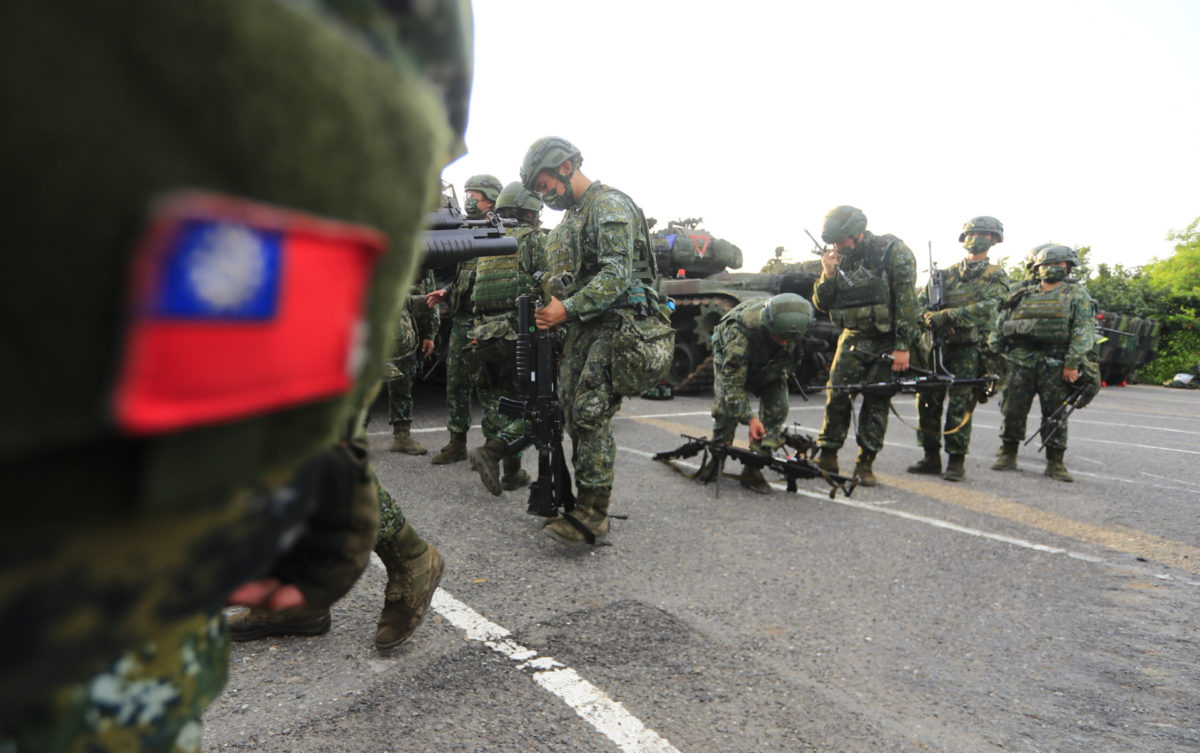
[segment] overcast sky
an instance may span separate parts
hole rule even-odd
[[[834,2],[610,0],[475,0],[476,57],[467,153],[443,173],[460,193],[467,176],[491,172],[504,183],[515,180],[526,148],[541,135],[565,136],[584,152],[583,173],[628,192],[661,227],[673,218],[703,216],[705,229],[742,247],[746,270],[755,271],[782,245],[794,260],[811,259],[805,227],[818,236],[823,217],[834,206],[851,203],[866,212],[873,233],[893,233],[909,243],[923,271],[929,241],[939,265],[962,258],[957,236],[967,218],[988,213],[1005,223],[1006,239],[991,255],[1017,259],[1045,241],[1092,247],[1094,261],[1134,266],[1172,254],[1167,232],[1185,228],[1200,212],[1200,2],[1189,0],[993,2]],[[556,225],[561,213],[543,210],[544,225]]]

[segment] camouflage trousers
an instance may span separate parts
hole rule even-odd
[[[34,708],[20,709],[19,721],[0,721],[0,752],[9,753],[121,753],[128,751],[153,751],[167,753],[199,753],[201,746],[201,718],[205,709],[219,695],[228,680],[229,638],[222,613],[218,610],[193,616],[139,649],[128,651],[84,683],[61,687],[43,703]]]
[[[917,436],[918,443],[927,450],[936,451],[941,448],[943,432],[953,432],[944,434],[945,450],[951,454],[967,454],[971,435],[971,420],[967,417],[975,405],[974,388],[970,386],[958,386],[947,390],[917,394],[916,401],[919,420]],[[943,361],[947,370],[959,378],[973,378],[981,375],[980,354],[978,347],[971,343],[944,345],[943,352]],[[943,406],[945,410],[944,430],[942,422]]]
[[[1010,362],[1008,378],[1001,403],[1003,417],[1000,437],[1003,442],[1023,442],[1025,438],[1027,418],[1035,394],[1039,399],[1043,420],[1053,413],[1068,398],[1073,386],[1062,378],[1063,361],[1052,358],[1043,358],[1031,367]],[[1066,450],[1067,445],[1067,427],[1065,425],[1046,442],[1046,448]]]
[[[387,390],[389,410],[389,423],[394,424],[411,422],[413,405],[412,392],[414,380],[420,365],[416,350],[407,355],[394,358],[392,362],[401,373],[400,377],[394,377],[387,380]]]
[[[475,379],[475,390],[482,409],[482,431],[486,439],[500,439],[506,442],[511,442],[523,436],[526,431],[526,421],[521,418],[504,415],[499,410],[500,397],[520,398],[521,394],[516,375],[516,342],[511,340],[491,339],[469,346],[465,353],[465,359]]]
[[[565,428],[573,440],[572,459],[577,487],[581,490],[611,488],[613,483],[616,445],[611,433],[611,420],[621,406],[622,398],[614,389],[611,377],[614,338],[619,330],[619,322],[607,320],[602,316],[597,320],[571,324],[562,350],[559,374],[559,395],[563,408]]]
[[[849,350],[853,346],[856,350],[879,355],[890,354],[894,348],[894,337],[890,335],[865,335],[844,330],[839,338],[837,350],[831,368],[829,386],[857,384],[891,380],[891,363]],[[844,390],[828,389],[826,393],[826,403],[823,423],[818,438],[820,448],[840,449],[846,441],[853,407],[851,396]],[[888,398],[863,395],[859,415],[856,439],[860,448],[875,452],[882,448],[887,427],[890,402]]]
[[[467,333],[471,324],[471,317],[466,315],[455,315],[452,325],[447,350],[445,391],[448,414],[447,430],[453,433],[466,433],[471,426],[471,403],[474,379],[471,373],[470,366],[465,359],[464,350],[468,342]]]
[[[756,391],[760,399],[759,418],[766,430],[766,439],[771,440],[779,437],[789,411],[789,395],[786,382],[778,381],[765,386]],[[720,371],[717,369],[714,384],[714,401],[712,409],[713,424],[712,437],[714,441],[729,443],[733,441],[739,421],[726,407],[726,387]],[[738,391],[745,389],[739,386]]]

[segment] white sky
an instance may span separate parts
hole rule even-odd
[[[491,172],[505,184],[516,179],[526,148],[541,135],[561,135],[583,150],[585,174],[624,190],[662,227],[672,218],[703,217],[705,229],[742,247],[746,271],[757,271],[781,244],[795,261],[812,258],[804,227],[818,236],[825,212],[842,203],[865,211],[872,232],[897,234],[914,250],[923,271],[929,242],[943,267],[962,258],[957,236],[967,218],[988,213],[1004,222],[1007,241],[993,250],[993,258],[1021,259],[1033,246],[1050,241],[1093,248],[1093,261],[1135,266],[1173,253],[1167,231],[1184,229],[1200,212],[1200,3],[1195,0],[926,2],[763,0],[669,2],[665,0],[475,0],[475,76],[466,154],[443,172],[459,191],[469,175]],[[543,225],[556,225],[562,214],[543,210]]]

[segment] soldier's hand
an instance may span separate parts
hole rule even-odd
[[[1063,372],[1063,379],[1070,383],[1076,382],[1079,377],[1080,371],[1076,368],[1068,368],[1064,367]]]
[[[749,422],[749,439],[752,441],[760,440],[766,436],[766,431],[765,427],[757,417],[752,417]]]
[[[431,339],[424,339],[420,346],[420,350],[423,359],[428,359],[435,349],[435,342]]]
[[[273,611],[305,607],[309,604],[300,589],[294,585],[285,585],[275,578],[265,578],[243,584],[230,595],[227,601],[229,605],[246,606],[257,609],[265,609]]]
[[[836,247],[831,247],[827,248],[821,259],[822,266],[825,277],[832,277],[837,273],[840,262],[840,258]]]
[[[425,298],[426,304],[428,308],[433,308],[443,301],[446,296],[446,289],[439,289],[426,294]]]
[[[545,304],[542,308],[536,310],[535,315],[535,320],[536,326],[540,329],[548,329],[558,325],[566,321],[567,317],[567,312],[561,301],[556,297],[552,297],[549,303]]]
[[[931,329],[939,329],[952,323],[952,319],[949,311],[944,310],[933,312],[924,312],[924,321],[927,327]]]
[[[905,350],[892,350],[892,370],[895,372],[903,372],[908,370],[910,363],[909,351]]]

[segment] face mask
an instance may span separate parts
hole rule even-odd
[[[1052,283],[1060,282],[1067,278],[1068,272],[1066,268],[1060,266],[1044,265],[1039,268],[1039,275],[1041,280],[1045,282]]]
[[[564,211],[574,204],[574,199],[573,190],[571,186],[571,179],[575,173],[575,169],[572,164],[571,172],[565,176],[560,174],[555,175],[562,183],[565,187],[565,193],[559,193],[557,187],[541,195],[545,206],[553,210],[560,211]]]
[[[991,238],[976,236],[966,238],[963,245],[969,254],[973,254],[986,253],[994,243]]]
[[[468,219],[478,220],[484,218],[483,212],[479,209],[478,202],[479,200],[473,197],[468,197],[465,204],[465,212]]]

